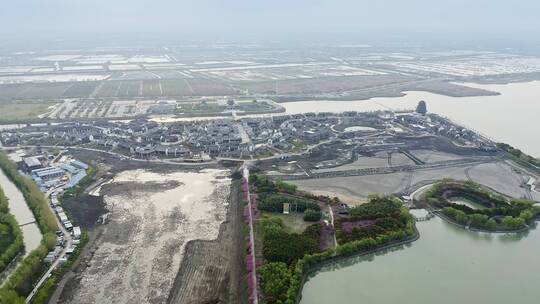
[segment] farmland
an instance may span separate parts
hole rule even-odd
[[[45,101],[39,102],[0,102],[0,113],[2,113],[0,120],[0,122],[7,123],[18,122],[35,121],[39,118],[38,116],[51,111],[53,106],[57,105],[56,102]]]

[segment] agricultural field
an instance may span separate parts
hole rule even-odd
[[[413,80],[411,77],[399,75],[371,75],[367,76],[350,76],[314,78],[302,79],[294,79],[279,81],[247,82],[248,83],[237,84],[237,87],[248,90],[252,93],[276,93],[276,88],[278,94],[310,94],[336,92],[350,91],[385,85],[397,84]]]
[[[193,89],[192,89],[188,80],[184,79],[167,79],[160,81],[162,90],[164,96],[186,96],[195,95]]]
[[[144,80],[143,83],[142,94],[145,96],[162,96],[163,92],[162,85],[159,80]]]
[[[28,102],[24,102],[15,101],[11,102],[0,102],[0,113],[3,113],[0,117],[0,122],[6,122],[4,123],[15,122],[22,122],[27,121],[38,120],[40,115],[44,114],[48,112],[52,111],[53,107],[59,103],[55,102],[45,101]]]
[[[64,92],[63,97],[70,98],[83,98],[88,97],[92,94],[99,84],[99,82],[75,82]]]

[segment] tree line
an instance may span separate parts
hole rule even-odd
[[[26,296],[32,291],[33,285],[47,269],[47,265],[42,260],[47,254],[56,244],[56,237],[55,232],[58,228],[53,214],[48,206],[48,202],[43,194],[32,180],[18,174],[16,165],[10,161],[8,157],[4,152],[0,152],[0,167],[11,181],[19,188],[34,216],[43,236],[40,246],[25,257],[25,258],[17,268],[11,275],[9,279],[0,290],[0,303],[23,303]]]
[[[9,213],[9,209],[8,200],[1,188],[0,189],[0,272],[4,271],[9,264],[21,253],[24,251],[24,245],[22,232],[14,216]]]
[[[493,231],[498,230],[518,230],[526,227],[526,224],[533,220],[540,212],[540,208],[534,206],[535,202],[523,199],[514,199],[509,201],[500,195],[493,192],[472,181],[467,181],[463,182],[446,179],[433,186],[425,192],[425,199],[428,204],[442,209],[442,213],[449,218],[462,225]],[[465,197],[486,207],[486,209],[474,209],[468,206],[460,204],[456,204],[449,201],[450,197]]]

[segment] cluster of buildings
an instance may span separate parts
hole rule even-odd
[[[29,126],[19,129],[1,133],[0,138],[5,146],[46,144],[66,146],[85,145],[96,149],[108,150],[138,158],[174,158],[186,161],[202,161],[208,157],[250,158],[268,154],[285,153],[330,139],[352,139],[361,137],[370,132],[384,132],[390,136],[397,134],[415,136],[428,134],[445,136],[470,146],[476,146],[482,149],[492,149],[493,145],[491,141],[470,130],[461,127],[444,118],[434,115],[425,115],[417,113],[371,112],[358,112],[350,111],[338,114],[325,112],[259,117],[249,117],[195,121],[181,121],[160,124],[154,121],[143,119],[137,119],[129,121],[101,121],[78,123],[66,123],[44,126]],[[163,102],[162,106],[167,107],[169,103]]]
[[[66,254],[70,254],[74,252],[77,247],[80,243],[81,233],[81,228],[72,224],[62,207],[60,205],[56,193],[52,193],[50,203],[52,209],[55,213],[58,219],[65,229],[70,233],[72,241],[68,248],[65,251]],[[57,233],[57,243],[54,249],[48,253],[44,260],[44,261],[48,262],[52,262],[60,257],[61,261],[67,261],[67,256],[61,257],[61,254],[64,248],[66,248],[66,236],[59,230]]]
[[[20,150],[20,151],[10,154],[10,158],[17,164],[19,171],[33,179],[39,187],[41,191],[46,192],[51,189],[61,188],[68,189],[76,186],[87,174],[88,165],[80,161],[67,156],[47,154],[48,152],[27,154],[27,151]]]
[[[448,119],[435,115],[419,115],[415,113],[409,113],[397,116],[397,120],[404,125],[405,125],[410,129],[416,132],[432,134],[443,136],[468,146],[477,147],[482,150],[487,151],[495,151],[496,148],[493,142],[489,139],[470,129],[457,125]]]

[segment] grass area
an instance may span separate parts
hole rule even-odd
[[[263,215],[274,218],[279,218],[287,228],[291,230],[292,232],[301,233],[309,226],[314,223],[310,222],[303,221],[303,213],[295,213],[285,214],[270,212],[263,212]]]
[[[54,102],[47,102],[45,101],[41,102],[35,101],[37,102],[8,102],[0,103],[0,113],[2,113],[0,120],[0,122],[4,123],[19,122],[24,122],[39,119],[38,115],[45,113],[49,111],[49,107],[58,103]]]
[[[305,143],[301,140],[296,138],[291,141],[291,144],[294,146],[293,151],[293,152],[297,152],[302,151],[305,147]]]

